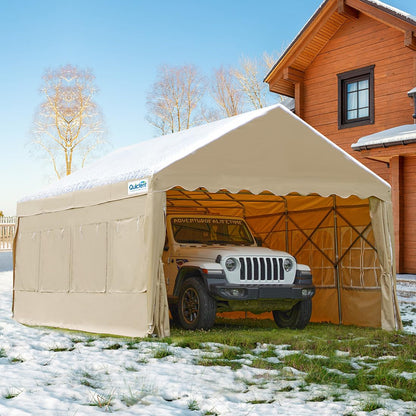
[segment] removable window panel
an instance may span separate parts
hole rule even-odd
[[[41,231],[40,268],[39,290],[45,292],[65,292],[69,290],[69,269],[70,247],[70,233],[69,229],[63,228],[58,229],[48,230]]]
[[[107,223],[98,223],[76,226],[72,228],[73,241],[72,248],[72,268],[71,291],[76,292],[104,292],[106,288],[107,260]]]
[[[146,290],[146,251],[143,227],[144,225],[144,216],[114,221],[112,224],[111,258],[112,270],[109,278],[108,287],[109,292],[141,292]]]
[[[17,237],[16,273],[15,290],[38,291],[39,263],[40,237],[40,232],[20,232]]]

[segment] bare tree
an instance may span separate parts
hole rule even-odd
[[[233,74],[239,82],[242,91],[250,107],[257,109],[262,108],[270,104],[270,96],[267,84],[262,81],[268,71],[273,65],[276,60],[273,56],[266,53],[264,53],[262,59],[254,59],[246,57],[241,57],[239,68],[234,70]]]
[[[235,70],[222,68],[215,71],[213,79],[213,83],[211,88],[212,92],[212,96],[220,109],[223,115],[227,117],[233,116],[242,113],[244,109],[243,96],[240,86],[234,74]]]
[[[179,131],[186,129],[204,122],[204,118],[201,113],[201,107],[202,101],[206,88],[206,80],[194,65],[174,66],[163,65],[158,71],[157,80],[153,85],[147,96],[147,114],[146,119],[155,127],[159,130],[162,135]]]
[[[41,149],[44,156],[52,162],[54,171],[58,178],[72,173],[77,163],[83,167],[87,158],[106,142],[103,117],[97,105],[93,99],[98,90],[94,84],[95,77],[90,70],[83,70],[70,64],[54,70],[45,70],[41,92],[44,99],[35,115],[32,133],[32,142],[36,148]]]

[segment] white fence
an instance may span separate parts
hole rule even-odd
[[[13,241],[16,229],[16,217],[0,217],[0,251],[5,251],[12,250],[13,246]]]

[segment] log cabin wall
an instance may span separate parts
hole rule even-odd
[[[403,33],[360,13],[359,19],[347,21],[336,33],[315,59],[305,72],[304,84],[303,115],[304,120],[390,183],[390,171],[387,164],[371,160],[365,157],[359,152],[351,149],[351,145],[361,137],[403,124],[412,124],[413,102],[407,95],[408,91],[416,85],[416,52],[403,46]],[[374,64],[375,118],[375,123],[370,125],[338,129],[338,83],[337,74],[364,67]]]
[[[407,96],[407,92],[416,86],[416,51],[404,46],[403,33],[361,13],[357,19],[347,20],[333,36],[304,72],[302,106],[302,118],[315,128],[392,185],[395,222],[396,267],[398,273],[416,273],[416,186],[416,144],[410,145],[402,156],[403,146],[393,146],[383,153],[383,149],[377,152],[371,151],[358,152],[351,149],[351,145],[361,137],[401,125],[413,123],[413,101]],[[338,129],[338,74],[351,70],[363,68],[374,64],[374,124]],[[371,158],[374,153],[384,156],[385,162],[377,161]]]

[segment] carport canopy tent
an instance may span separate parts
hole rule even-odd
[[[164,239],[164,212],[199,212],[244,216],[269,247],[296,250],[299,258],[314,262],[318,255],[320,260],[311,265],[318,288],[329,295],[316,296],[314,315],[317,320],[340,321],[382,327],[388,329],[399,329],[401,325],[397,304],[393,258],[390,186],[284,107],[277,105],[147,141],[116,151],[38,193],[23,199],[18,206],[19,232],[40,232],[40,237],[60,222],[70,228],[82,224],[82,215],[77,216],[76,211],[88,210],[90,216],[106,207],[118,206],[114,213],[97,220],[107,222],[109,230],[125,205],[132,218],[141,218],[140,232],[146,234],[142,248],[146,253],[139,274],[134,277],[142,281],[141,292],[146,294],[146,314],[139,322],[120,308],[120,316],[108,328],[95,322],[86,329],[128,335],[155,331],[161,336],[169,334],[167,306],[161,261]],[[54,290],[42,290],[42,285],[36,284],[29,290],[18,282],[25,279],[24,254],[27,245],[20,250],[18,237],[16,243],[14,312],[17,319],[27,323],[55,324],[47,316],[47,309],[34,320],[28,319],[28,309],[21,305],[30,298],[28,305],[37,309],[36,291],[44,298]],[[147,193],[129,195],[128,184],[145,177],[148,184]],[[71,322],[63,313],[58,324],[80,330],[81,316]],[[105,261],[111,265],[102,272],[118,269],[115,264],[123,261],[104,250]],[[68,298],[77,291],[70,286],[74,279],[66,273]],[[49,254],[40,252],[40,263]],[[117,323],[122,321],[123,329],[117,330]],[[88,314],[88,306],[84,306],[81,311]],[[363,312],[372,311],[367,320]],[[38,282],[45,280],[39,271]],[[111,240],[114,233],[109,232],[106,238]],[[344,268],[349,271],[344,276],[340,270]],[[343,309],[348,319],[342,319]],[[330,309],[329,319],[324,311]]]

